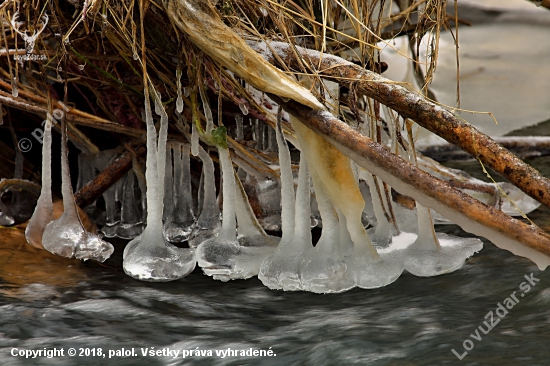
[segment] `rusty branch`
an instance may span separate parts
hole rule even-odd
[[[393,109],[406,118],[410,118],[420,125],[467,152],[508,179],[525,193],[547,206],[550,207],[550,180],[544,177],[537,171],[488,136],[479,131],[474,127],[458,118],[451,112],[417,94],[406,89],[397,83],[365,69],[332,55],[323,54],[319,52],[299,47],[290,47],[287,43],[277,42],[272,42],[268,44],[262,42],[251,44],[254,50],[260,53],[271,63],[276,63],[271,51],[277,52],[277,56],[293,67],[300,67],[293,50],[298,50],[304,62],[309,63],[313,67],[320,64],[318,72],[320,76],[330,79],[347,87],[354,84],[358,91]]]
[[[539,229],[514,219],[500,211],[488,206],[452,187],[447,183],[434,177],[394,154],[390,150],[358,132],[348,125],[337,119],[327,112],[312,110],[293,101],[286,102],[275,96],[271,96],[290,113],[311,129],[322,136],[359,165],[363,167],[389,184],[398,192],[412,197],[424,206],[434,209],[463,228],[464,230],[489,239],[496,245],[513,253],[531,259],[543,270],[550,263],[550,236]]]

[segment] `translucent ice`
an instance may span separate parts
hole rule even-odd
[[[51,129],[51,122],[47,119],[44,129],[42,152],[42,184],[41,193],[36,205],[35,210],[29,222],[25,231],[25,235],[28,243],[37,248],[43,248],[42,241],[42,237],[47,224],[54,220],[51,187],[51,146],[52,142]]]
[[[163,235],[162,213],[166,157],[166,142],[168,126],[168,119],[163,107],[159,108],[161,113],[161,121],[158,142],[149,99],[149,90],[145,86],[145,110],[147,130],[147,167],[146,171],[147,189],[147,225],[142,234],[127,244],[123,254],[123,268],[126,274],[137,279],[147,281],[170,281],[184,277],[194,269],[196,263],[194,249],[180,249],[166,242]],[[160,104],[160,100],[155,102]]]
[[[212,238],[217,235],[221,227],[219,206],[216,200],[216,194],[214,168],[213,162],[208,153],[201,147],[199,147],[198,155],[203,164],[203,189],[202,208],[189,239],[189,246],[195,248],[200,244],[208,239]]]
[[[179,243],[188,240],[193,228],[195,219],[192,209],[191,180],[190,164],[189,145],[181,143],[174,143],[173,148],[174,176],[170,201],[173,201],[173,209],[172,214],[167,217],[164,226],[164,233],[167,240],[174,243]],[[166,166],[170,166],[169,162]]]
[[[116,231],[117,237],[124,239],[132,239],[138,236],[143,230],[142,216],[139,209],[135,194],[135,175],[133,170],[130,170],[127,174],[124,182],[123,191],[121,199],[121,219]]]
[[[380,181],[370,173],[364,169],[360,169],[359,176],[367,182],[371,194],[372,204],[376,220],[376,225],[372,233],[369,233],[373,244],[378,248],[383,248],[389,246],[392,240],[392,230],[391,225],[387,218],[387,214],[383,205],[380,195],[381,192]]]
[[[318,206],[323,222],[323,227],[321,237],[309,257],[306,257],[306,263],[303,270],[302,277],[303,288],[309,291],[319,293],[342,292],[353,288],[356,284],[353,261],[353,257],[344,258],[344,248],[354,248],[346,226],[345,216],[341,215],[339,220],[336,209],[329,200],[326,193],[326,189],[322,183],[317,177],[313,178],[314,173],[312,173]]]
[[[222,176],[223,201],[222,220],[222,226],[218,236],[207,240],[200,244],[197,248],[197,258],[198,264],[206,274],[225,281],[230,278],[234,264],[233,257],[238,254],[240,250],[240,246],[236,236],[235,189],[235,180],[234,173],[228,149],[222,147],[218,147]]]
[[[356,180],[349,159],[333,146],[293,117],[291,116],[290,120],[297,134],[302,150],[306,154],[323,222],[323,228],[326,228],[319,192],[323,191],[331,204],[339,211],[339,220],[341,221],[345,218],[346,227],[354,247],[353,262],[347,264],[352,266],[357,286],[364,288],[374,288],[384,286],[396,280],[400,275],[403,269],[402,263],[394,258],[379,255],[367,235],[361,221],[364,203]],[[331,209],[327,208],[327,217],[335,217]],[[337,269],[333,271],[328,271],[327,274],[338,276]],[[330,244],[335,245],[347,245],[338,241]],[[341,237],[335,233],[330,233],[331,237]],[[337,232],[339,225],[331,224]],[[342,287],[347,286],[345,278]],[[339,253],[335,248],[333,253]],[[342,268],[338,265],[334,268]],[[323,280],[328,283],[336,283]]]
[[[405,269],[414,275],[423,277],[440,275],[454,271],[462,267],[466,259],[482,249],[483,245],[482,240],[475,238],[464,238],[451,236],[443,233],[435,233],[432,220],[429,209],[422,206],[417,201],[418,229],[418,236],[415,242],[406,249]]]
[[[179,66],[176,70],[177,91],[176,110],[178,113],[182,113],[183,109],[183,108],[182,89],[181,80],[182,72],[180,67]]]
[[[298,195],[295,200],[294,187],[291,166],[290,152],[282,134],[280,120],[278,117],[276,135],[278,145],[281,181],[282,213],[282,238],[276,250],[263,261],[258,278],[268,287],[272,289],[299,290],[303,289],[301,274],[305,259],[311,255],[312,246],[310,229],[309,178],[307,163],[304,154],[301,155],[299,176]]]
[[[62,126],[62,185],[63,203],[64,211],[60,218],[49,223],[45,229],[42,238],[42,242],[45,249],[55,254],[66,257],[85,260],[92,259],[101,262],[105,261],[114,252],[114,247],[109,243],[102,240],[98,235],[86,231],[78,215],[72,189],[69,168],[66,126]]]

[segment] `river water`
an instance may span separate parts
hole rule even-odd
[[[255,278],[244,281],[219,282],[201,274],[200,268],[184,279],[168,283],[150,283],[133,280],[121,271],[122,243],[115,243],[116,253],[103,265],[67,260],[36,250],[25,243],[22,231],[8,230],[9,237],[0,237],[0,365],[352,365],[444,365],[451,364],[478,365],[547,365],[550,352],[546,347],[550,340],[550,273],[541,272],[528,260],[513,255],[484,240],[484,249],[469,260],[463,268],[451,274],[429,278],[421,278],[405,273],[391,285],[375,290],[356,289],[340,294],[317,295],[312,293],[271,291]],[[55,349],[64,349],[64,356],[53,358],[11,356],[27,350]],[[542,228],[550,229],[550,209],[540,208],[530,215]],[[529,161],[538,169],[550,177],[550,156]],[[481,178],[480,168],[477,162],[451,163]],[[517,134],[549,133],[549,122]],[[153,349],[157,351],[179,351],[178,356],[142,356]],[[252,350],[274,353],[266,357],[240,356],[240,351]],[[460,228],[451,225],[437,227],[451,234],[468,236]],[[497,307],[506,303],[512,294],[517,300],[506,313]],[[130,352],[130,356],[108,356],[110,351]],[[237,355],[215,354],[229,349],[238,350]],[[478,327],[487,330],[486,322],[495,326],[485,335]],[[196,351],[211,352],[212,356],[195,356]],[[70,348],[76,349],[77,356],[66,355]]]

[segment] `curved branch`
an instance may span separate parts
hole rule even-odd
[[[528,195],[550,208],[550,180],[544,177],[537,171],[492,139],[469,124],[459,119],[451,112],[417,94],[409,91],[395,82],[353,64],[338,57],[299,47],[293,47],[303,58],[302,62],[308,62],[311,66],[320,65],[319,75],[348,87],[352,84],[362,93],[393,109],[406,118],[410,118],[420,125],[462,149],[478,159],[488,166],[501,174]],[[298,68],[299,64],[292,49],[287,43],[277,42],[251,44],[252,48],[263,56],[269,63],[276,63],[273,52],[286,63]]]

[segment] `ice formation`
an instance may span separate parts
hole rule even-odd
[[[132,239],[140,235],[143,230],[142,216],[137,203],[135,195],[135,174],[133,170],[130,170],[127,174],[124,181],[121,200],[121,216],[120,223],[117,228],[116,233],[117,237],[124,239]]]
[[[281,178],[282,230],[282,238],[276,250],[266,258],[261,265],[258,277],[270,289],[299,290],[303,289],[301,274],[306,258],[310,256],[313,249],[309,224],[310,211],[309,198],[309,177],[307,163],[303,154],[301,156],[297,196],[295,200],[294,185],[292,177],[290,152],[282,134],[280,119],[277,124],[276,135],[279,151],[280,174]]]
[[[306,155],[318,201],[321,191],[325,193],[329,201],[337,211],[339,221],[345,222],[346,229],[341,236],[347,240],[347,234],[353,243],[353,256],[346,264],[348,271],[352,269],[357,286],[363,288],[374,288],[384,286],[396,280],[400,275],[403,269],[403,264],[391,255],[379,255],[369,239],[361,221],[364,203],[349,159],[333,146],[293,117],[291,116],[291,123],[297,133],[302,151]],[[349,250],[348,245],[345,241],[330,242],[331,246],[340,244],[344,248],[343,252]],[[324,228],[326,227],[325,218],[320,204],[319,206]],[[328,274],[338,277],[340,273],[328,271]],[[337,238],[341,235],[330,234]],[[334,268],[341,267],[334,263]],[[319,281],[327,279],[319,277]],[[326,217],[332,217],[327,213]],[[339,224],[333,226],[339,228]],[[331,211],[327,207],[327,212]],[[343,282],[347,281],[344,277]]]
[[[474,254],[482,249],[483,245],[482,240],[475,238],[463,238],[435,232],[431,215],[429,209],[416,202],[416,210],[418,218],[418,236],[414,243],[406,249],[405,269],[412,274],[420,277],[434,276],[454,271],[462,267],[466,260]]]
[[[202,208],[189,239],[189,246],[195,248],[203,242],[214,237],[219,231],[221,226],[220,217],[220,211],[216,199],[216,194],[214,170],[213,162],[209,155],[202,147],[198,146],[198,155],[203,164],[203,183]]]
[[[149,91],[146,85],[145,90],[145,111],[147,130],[147,156],[146,160],[147,202],[147,220],[146,227],[141,234],[126,245],[123,255],[123,268],[126,274],[137,279],[147,281],[169,281],[181,278],[193,271],[196,263],[194,249],[178,248],[166,241],[163,234],[163,224],[162,219],[166,155],[166,144],[168,124],[168,117],[155,90],[152,94],[155,99],[156,110],[162,115],[157,145],[157,134],[154,123],[149,98]]]
[[[164,197],[166,210],[168,200],[171,210],[169,215],[165,216],[164,233],[165,237],[169,242],[176,243],[187,241],[194,227],[195,217],[192,210],[191,181],[189,145],[181,143],[173,143],[170,150],[173,152],[173,179],[171,179],[172,169],[167,169],[165,183],[169,185],[167,190],[165,185],[165,192],[170,193]],[[166,167],[171,167],[172,163],[168,159]],[[171,155],[167,149],[167,158]]]
[[[45,249],[55,254],[66,257],[85,260],[92,259],[101,262],[105,261],[114,252],[114,247],[109,243],[104,241],[96,234],[87,232],[84,228],[77,212],[77,208],[74,199],[69,170],[67,138],[66,126],[62,126],[62,190],[64,211],[60,218],[49,223],[46,227],[42,236],[42,244]],[[48,182],[47,186],[51,188],[51,171],[47,170],[45,175]],[[49,167],[51,163],[51,153],[46,158],[44,162],[46,167]]]
[[[42,150],[42,184],[41,193],[34,211],[25,231],[25,235],[28,243],[37,248],[43,248],[42,241],[42,237],[47,224],[54,220],[51,187],[51,150],[52,138],[51,131],[52,125],[50,120],[48,119],[44,127],[44,132]]]
[[[242,192],[237,192],[236,179],[228,148],[218,147],[222,174],[223,199],[222,226],[218,236],[207,240],[197,247],[197,260],[204,273],[222,281],[227,281],[231,279],[245,279],[257,275],[261,263],[270,252],[275,249],[276,241],[271,241],[269,237],[261,231],[258,223],[246,222],[252,219],[248,213],[249,207],[243,201]],[[237,238],[236,225],[236,211],[241,220],[239,224],[240,228],[239,239]]]

